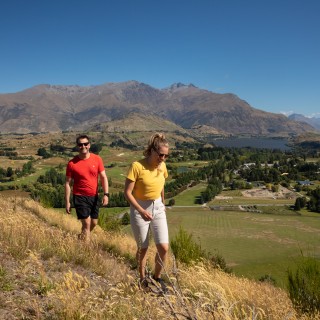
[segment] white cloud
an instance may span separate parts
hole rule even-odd
[[[314,113],[309,116],[311,117],[320,118],[320,113]]]

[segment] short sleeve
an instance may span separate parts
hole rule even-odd
[[[71,164],[69,161],[66,168],[66,176],[68,177],[72,177],[72,171]]]
[[[164,177],[165,179],[168,178],[168,173],[167,168],[165,164],[166,163],[162,163],[164,164]]]
[[[98,172],[100,173],[105,170],[102,158],[99,156],[98,157]]]
[[[130,180],[135,182],[139,176],[140,171],[138,166],[137,162],[133,162],[135,163],[132,163],[128,170],[127,177]]]

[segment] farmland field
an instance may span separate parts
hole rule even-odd
[[[238,276],[258,279],[262,276],[268,274],[274,278],[279,286],[285,286],[286,271],[289,266],[293,267],[301,252],[320,258],[320,214],[305,213],[300,216],[290,214],[284,215],[229,211],[216,211],[198,208],[190,208],[174,207],[167,210],[167,214],[171,239],[175,235],[180,226],[192,234],[195,241],[200,242],[202,247],[212,253],[217,252],[223,256],[228,264]]]
[[[199,197],[202,191],[205,191],[207,185],[204,183],[199,183],[199,184],[182,192],[176,196],[174,197],[176,206],[182,205],[183,206],[194,206],[196,198]]]

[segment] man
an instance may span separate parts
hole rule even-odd
[[[102,206],[106,206],[108,204],[109,196],[108,189],[109,191],[108,181],[101,157],[90,152],[90,138],[86,135],[82,135],[77,137],[76,141],[79,152],[79,154],[69,161],[66,170],[65,195],[65,203],[66,211],[69,215],[71,212],[70,198],[71,192],[71,183],[73,180],[73,187],[72,189],[74,205],[78,219],[82,221],[82,229],[79,238],[88,241],[90,240],[90,234],[98,222],[99,205],[98,202],[98,179],[100,176],[100,181],[104,193],[102,202]]]

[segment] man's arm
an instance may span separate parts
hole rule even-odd
[[[109,197],[104,193],[109,193],[109,190],[108,179],[105,171],[101,171],[99,175],[100,175],[100,180],[101,184],[104,194],[102,204],[103,206],[107,206],[107,205],[109,201]]]
[[[69,215],[71,212],[70,198],[71,192],[71,186],[70,186],[72,179],[71,177],[66,176],[65,189],[65,205],[66,211]]]

